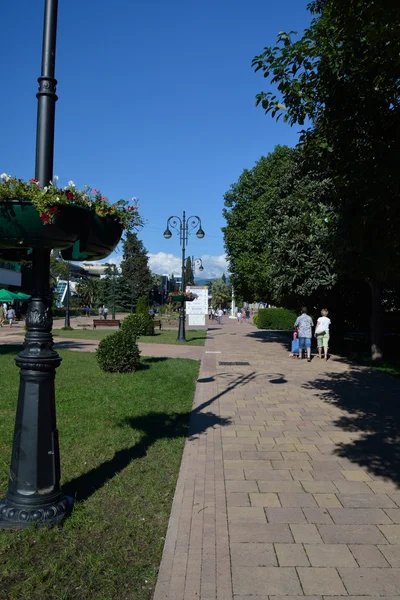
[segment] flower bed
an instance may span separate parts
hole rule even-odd
[[[190,302],[196,299],[197,295],[191,292],[171,292],[168,297],[168,301],[172,303],[181,302]]]

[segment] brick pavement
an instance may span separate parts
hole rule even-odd
[[[398,440],[400,381],[335,359],[326,362],[315,359],[310,363],[289,358],[287,348],[278,335],[258,331],[252,326],[226,320],[222,327],[214,325],[210,329],[196,391],[189,438],[186,442],[154,600],[275,600],[300,598],[333,600],[342,596],[351,599],[400,599],[400,456]],[[248,362],[248,365],[219,365],[223,362]]]

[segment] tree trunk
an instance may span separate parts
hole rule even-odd
[[[382,285],[380,281],[374,280],[370,280],[369,283],[371,291],[371,307],[370,330],[371,352],[371,358],[375,361],[383,359],[383,336],[382,313],[381,307],[382,291]]]

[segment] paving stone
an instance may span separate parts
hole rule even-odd
[[[351,482],[334,478],[333,482],[340,492],[347,495],[360,494],[368,494],[371,492],[371,488],[367,484],[360,482]]]
[[[294,481],[304,482],[305,481],[314,481],[312,472],[311,470],[293,469],[289,471]]]
[[[303,489],[301,484],[292,480],[290,481],[258,481],[258,486],[261,492],[274,493],[279,493],[283,492],[292,493],[301,493]]]
[[[258,507],[280,507],[281,505],[279,499],[278,494],[274,493],[250,493],[250,500],[251,506]]]
[[[307,556],[305,552],[302,544],[281,544],[277,543],[274,545],[280,568],[281,567],[287,567],[291,566],[295,567],[302,566],[309,566],[309,562]]]
[[[249,507],[250,505],[249,494],[241,492],[230,492],[232,493],[227,493],[227,506],[240,507]]]
[[[233,542],[260,542],[267,543],[276,542],[289,543],[293,542],[293,537],[288,524],[266,523],[230,523],[229,526],[230,537]]]
[[[305,595],[319,594],[324,595],[330,594],[337,595],[346,595],[346,591],[336,569],[332,568],[327,568],[299,567],[297,570]]]
[[[400,545],[387,545],[385,546],[378,546],[378,548],[381,552],[385,558],[390,564],[393,567],[400,567]],[[400,589],[399,592],[400,595]]]
[[[312,567],[356,567],[358,566],[347,546],[343,544],[305,544],[304,547]]]
[[[400,493],[392,492],[388,492],[389,497],[396,503],[396,505],[400,507]]]
[[[327,509],[323,508],[304,508],[303,511],[304,514],[308,523],[315,524],[334,524],[329,514]]]
[[[231,543],[231,558],[233,567],[240,566],[277,566],[278,564],[273,544],[253,543]]]
[[[237,567],[233,572],[233,590],[235,594],[251,594],[255,595],[266,594],[267,591],[269,595],[301,595],[302,591],[295,567]]]
[[[282,507],[315,507],[317,506],[316,502],[314,498],[311,494],[301,493],[297,494],[283,493],[279,493],[279,497]]]
[[[389,494],[393,492],[397,492],[399,488],[398,488],[397,484],[394,483],[389,481],[372,481],[367,484],[370,489],[375,493],[380,494],[385,494],[385,493]]]
[[[315,493],[314,496],[315,500],[319,507],[326,508],[337,507],[341,508],[342,506],[335,494],[329,493]]]
[[[368,525],[387,524],[391,523],[390,519],[382,509],[368,508],[330,508],[329,512],[334,522],[338,524],[366,524]]]
[[[316,481],[306,481],[302,482],[302,486],[307,493],[317,494],[322,493],[332,493],[334,494],[338,492],[338,490],[332,481]]]
[[[258,487],[256,481],[237,481],[231,480],[226,482],[226,492],[258,492]]]
[[[242,507],[228,506],[228,521],[233,523],[237,522],[246,523],[254,523],[256,522],[265,523],[266,519],[264,511],[262,507]]]
[[[371,478],[367,473],[363,471],[344,470],[340,471],[347,481],[358,482],[372,482]]]
[[[400,544],[400,525],[380,525],[379,528],[384,535],[391,544]]]
[[[294,469],[295,470],[299,469],[304,470],[312,470],[311,464],[307,461],[285,460],[287,461],[271,461],[273,469],[280,470],[290,470]]]
[[[382,553],[377,546],[371,545],[361,544],[363,545],[348,545],[359,566],[362,567],[389,567],[389,564]],[[394,548],[394,546],[388,546],[382,546],[382,548]],[[400,566],[400,565],[393,565],[391,566]],[[347,566],[352,566],[350,565],[344,565]]]
[[[290,528],[296,543],[322,543],[321,537],[315,525],[311,524],[291,524]]]
[[[245,469],[245,476],[247,480],[259,480],[263,481],[267,480],[268,482],[277,481],[293,481],[289,471],[285,470],[278,470],[270,469],[272,470],[262,469]]]
[[[356,569],[352,568],[340,568],[339,573],[349,594],[356,595],[379,595],[383,596],[400,594],[400,569],[394,568],[390,569],[382,568],[360,568]]]
[[[359,494],[355,495],[353,494],[349,495],[345,494],[338,494],[338,498],[343,506],[343,507],[348,508],[396,508],[395,503],[387,495],[383,494],[377,494],[372,493],[368,494]]]
[[[392,521],[396,524],[400,524],[400,509],[385,509],[386,514],[387,514]]]
[[[388,542],[376,525],[334,525],[319,525],[318,528],[320,534],[324,542],[330,544],[384,544]]]
[[[299,508],[285,508],[266,508],[265,512],[269,523],[306,523],[306,519],[301,509]]]

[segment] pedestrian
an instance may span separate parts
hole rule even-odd
[[[301,360],[303,356],[302,351],[307,350],[307,358],[308,362],[311,362],[311,346],[312,332],[313,322],[311,317],[307,313],[307,307],[303,306],[302,309],[302,313],[296,320],[294,327],[298,328],[299,344],[299,357]]]
[[[101,304],[98,309],[99,320],[100,319],[102,319],[103,313],[103,307]]]
[[[108,313],[109,311],[107,307],[105,306],[104,307],[104,311],[103,309],[104,316],[105,321],[107,318]]]
[[[85,309],[86,317],[90,317],[90,306],[88,305],[87,304]]]
[[[328,359],[328,345],[330,336],[329,333],[329,329],[331,321],[328,317],[328,309],[321,309],[321,317],[319,317],[316,324],[315,335],[317,342],[319,357],[322,360],[322,348],[324,351],[324,356],[326,362]]]
[[[3,326],[4,316],[5,318],[3,306],[1,304],[0,307],[0,326],[1,328]]]
[[[247,321],[251,320],[250,319],[250,310],[247,308],[245,311],[246,322]]]
[[[239,309],[237,312],[237,319],[238,323],[240,323],[241,325],[242,319],[242,313]]]
[[[6,302],[3,303],[3,308],[4,314],[6,317],[8,306]]]
[[[290,357],[294,357],[294,358],[298,355],[299,349],[299,345],[298,334],[296,330],[293,335],[293,337],[291,345],[291,351],[289,355]]]
[[[222,322],[223,311],[220,307],[217,312],[218,320],[218,322],[221,326]]]
[[[211,306],[208,310],[208,317],[210,321],[212,318],[212,311]]]
[[[155,312],[153,308],[150,308],[149,310],[149,314],[152,319],[154,319],[155,315]]]
[[[212,308],[212,320],[214,320],[216,316],[216,312],[214,308]]]
[[[12,306],[11,304],[7,311],[7,318],[9,322],[10,327],[12,327],[13,321],[13,320],[15,317],[15,312]]]

